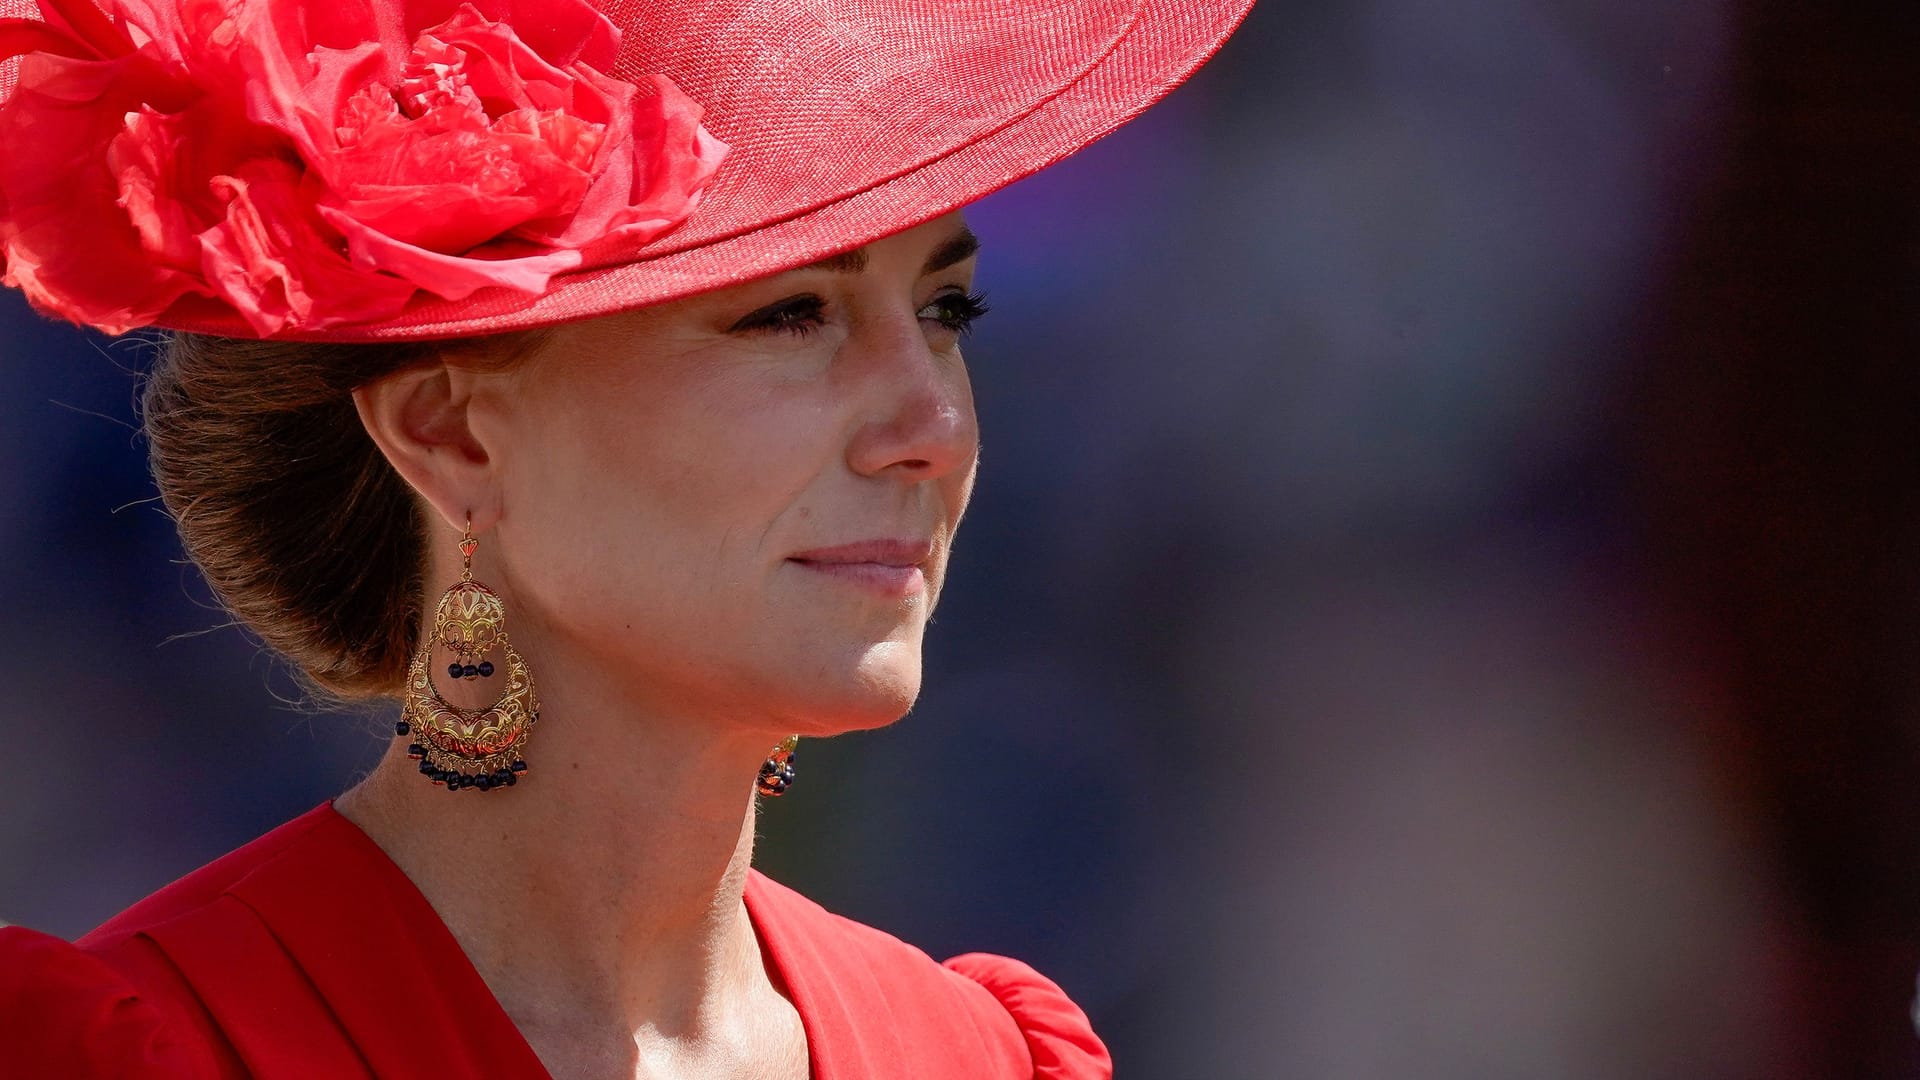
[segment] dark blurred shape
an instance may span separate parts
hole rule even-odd
[[[1803,1076],[1895,1077],[1920,1074],[1920,1052],[1904,1018],[1920,953],[1920,461],[1920,8],[1907,4],[1815,5],[1757,2],[1743,8],[1728,161],[1699,205],[1651,320],[1660,328],[1620,418],[1621,441],[1635,457],[1635,498],[1644,508],[1650,576],[1695,660],[1715,673],[1732,713],[1716,739],[1742,815],[1770,847],[1796,923],[1794,1009],[1807,1043]]]

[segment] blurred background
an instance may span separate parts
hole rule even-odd
[[[763,814],[762,867],[827,904],[943,955],[980,948],[1028,958],[1087,1006],[1128,1078],[1920,1078],[1910,1010],[1920,953],[1920,9],[1911,3],[1265,0],[1216,63],[1147,117],[1069,162],[975,207],[993,311],[969,347],[985,432],[981,484],[931,638],[927,690],[894,728],[807,746],[795,791]],[[0,731],[0,919],[75,936],[153,888],[335,794],[376,760],[383,718],[303,708],[288,674],[213,608],[153,499],[131,410],[142,353],[45,322],[0,293]]]

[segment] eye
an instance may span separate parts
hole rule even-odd
[[[967,292],[955,290],[941,294],[917,313],[919,318],[932,320],[963,339],[970,333],[976,320],[988,313],[984,294]]]
[[[730,328],[730,332],[743,333],[786,333],[801,335],[809,334],[824,322],[825,302],[818,296],[804,294],[783,299],[754,311],[741,318]]]

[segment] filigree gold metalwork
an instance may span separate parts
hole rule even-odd
[[[492,590],[473,579],[472,558],[479,544],[471,533],[470,517],[459,546],[463,559],[461,578],[441,596],[436,608],[432,637],[438,644],[452,652],[462,664],[484,658],[503,639],[505,618],[504,603]]]
[[[505,617],[504,606],[498,595],[484,585],[467,578],[457,583],[444,593],[437,605],[432,636],[437,643],[450,651],[463,662],[475,661],[488,655],[500,641]]]
[[[526,767],[522,754],[540,710],[529,668],[508,640],[504,604],[495,592],[473,579],[472,558],[477,546],[469,522],[459,546],[464,560],[461,577],[438,601],[432,634],[424,636],[410,662],[397,733],[415,736],[408,753],[420,761],[420,772],[434,782],[454,788],[512,786]],[[492,704],[480,709],[465,709],[446,701],[433,681],[433,651],[436,644],[456,654],[448,674],[464,680],[493,674],[493,664],[471,662],[498,650],[503,654],[507,685]]]
[[[425,761],[435,769],[466,775],[494,774],[520,761],[531,730],[539,715],[538,700],[528,667],[511,645],[502,640],[507,684],[498,699],[486,708],[467,710],[447,702],[433,683],[431,649],[424,643],[410,663],[403,717],[411,726]]]

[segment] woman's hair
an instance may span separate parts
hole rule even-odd
[[[352,700],[399,693],[416,639],[423,590],[426,541],[424,507],[367,435],[351,399],[352,389],[382,376],[453,353],[485,363],[509,363],[527,351],[532,333],[462,341],[339,344],[251,341],[176,332],[167,339],[142,389],[142,409],[153,474],[164,504],[176,522],[184,548],[226,607],[325,693]]]

